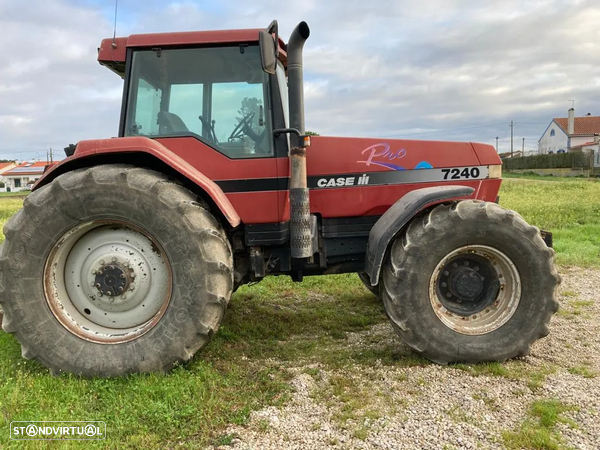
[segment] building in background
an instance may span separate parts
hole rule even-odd
[[[538,149],[540,154],[555,153],[560,153],[575,150],[588,149],[598,151],[598,137],[600,134],[600,116],[594,116],[588,115],[581,117],[575,117],[575,110],[572,108],[568,110],[568,117],[564,118],[554,118],[538,141]]]
[[[5,184],[7,192],[16,192],[26,190],[30,190],[32,185],[40,178],[46,169],[51,163],[47,161],[36,161],[34,162],[24,162],[8,170],[2,174],[3,180]]]
[[[4,173],[16,167],[18,163],[12,162],[3,162],[1,163],[0,164],[0,192],[6,192],[6,180],[3,175],[4,175]]]

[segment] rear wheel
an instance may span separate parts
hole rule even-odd
[[[396,238],[387,257],[383,272],[382,295],[387,312],[395,329],[406,343],[437,363],[499,361],[527,354],[531,343],[547,334],[550,317],[559,308],[555,298],[555,289],[560,280],[553,262],[554,251],[546,246],[537,228],[529,225],[515,212],[504,209],[493,203],[463,201],[455,204],[439,206],[414,219],[404,234]]]
[[[222,227],[192,193],[158,173],[134,167],[109,165],[77,170],[60,176],[28,197],[23,209],[5,225],[6,242],[0,255],[1,273],[0,300],[5,312],[3,328],[21,341],[23,357],[37,359],[54,372],[66,371],[89,376],[112,376],[130,373],[167,370],[180,361],[187,361],[208,342],[219,326],[233,287],[232,252]]]

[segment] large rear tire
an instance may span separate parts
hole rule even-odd
[[[383,271],[382,296],[386,310],[394,328],[408,345],[436,363],[500,361],[527,354],[534,341],[548,334],[548,324],[552,315],[559,308],[554,293],[560,280],[553,263],[554,251],[546,246],[537,228],[527,224],[518,213],[501,208],[498,204],[473,201],[462,201],[454,204],[438,206],[415,218],[404,233],[396,238],[387,256]]]
[[[104,165],[66,173],[28,196],[22,209],[4,226],[6,240],[0,254],[0,303],[4,309],[3,330],[14,334],[21,343],[23,357],[36,359],[56,373],[64,371],[87,376],[117,376],[131,373],[165,371],[182,361],[186,361],[208,343],[220,323],[233,288],[232,251],[222,227],[194,194],[157,172],[129,166]]]

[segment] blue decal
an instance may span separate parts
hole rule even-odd
[[[425,161],[422,161],[416,165],[415,168],[416,169],[432,169],[433,167],[431,164]]]

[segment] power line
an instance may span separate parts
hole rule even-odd
[[[0,154],[13,154],[20,153],[18,154],[27,153],[39,153],[39,151],[37,150],[24,151],[20,150],[17,150],[13,151],[0,151]]]
[[[387,135],[387,137],[393,137],[414,136],[420,135],[435,134],[444,133],[458,131],[473,129],[480,128],[484,128],[492,126],[503,125],[506,123],[504,121],[499,123],[494,123],[474,126],[458,128],[454,129],[443,130],[424,132],[415,133],[401,134]]]

